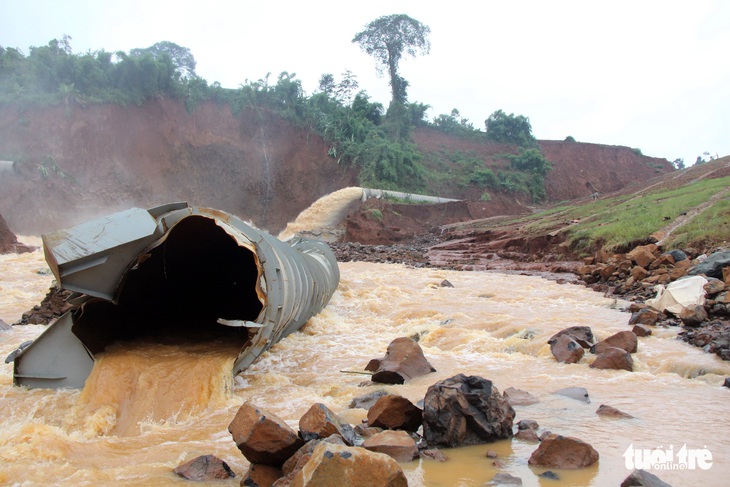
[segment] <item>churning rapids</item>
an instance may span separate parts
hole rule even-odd
[[[444,451],[450,461],[418,460],[402,465],[411,486],[482,486],[499,471],[484,454],[495,450],[506,463],[499,470],[522,478],[524,485],[618,485],[629,473],[623,455],[627,449],[705,448],[713,454],[711,469],[651,471],[673,485],[726,486],[730,473],[727,406],[730,390],[720,386],[730,371],[729,364],[675,339],[676,330],[657,329],[651,337],[640,339],[634,372],[590,369],[590,353],[579,364],[565,365],[555,361],[546,342],[555,332],[572,325],[590,325],[599,340],[627,328],[628,314],[612,308],[613,301],[582,286],[556,283],[536,277],[409,268],[402,265],[341,263],[341,282],[329,305],[300,330],[272,347],[261,359],[235,378],[229,374],[236,351],[220,343],[194,349],[145,344],[108,351],[98,362],[83,391],[27,389],[12,386],[12,364],[0,365],[0,485],[188,485],[171,471],[174,467],[201,454],[214,454],[228,463],[238,477],[214,485],[238,485],[248,465],[226,429],[241,404],[247,399],[287,420],[295,429],[302,414],[315,402],[321,402],[355,425],[366,417],[366,411],[347,409],[351,399],[384,386],[360,386],[366,376],[346,372],[362,370],[371,358],[382,357],[388,344],[397,337],[419,335],[424,353],[437,372],[401,385],[383,387],[418,402],[431,384],[459,373],[491,379],[501,392],[510,386],[530,392],[541,402],[516,408],[516,419],[535,419],[542,429],[588,441],[601,454],[598,464],[583,470],[559,472],[560,482],[537,477],[544,469],[531,469],[526,462],[537,445],[517,440]],[[10,324],[43,298],[52,280],[40,250],[29,254],[0,256],[0,318]],[[3,358],[22,343],[39,335],[44,327],[31,324],[0,333],[0,354]],[[553,393],[570,386],[586,387],[592,403],[588,404]],[[633,415],[634,419],[605,419],[594,412],[603,403]],[[39,238],[19,237],[22,242],[39,245]],[[447,278],[455,287],[439,286]]]

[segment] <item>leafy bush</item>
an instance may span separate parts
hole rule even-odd
[[[533,148],[521,150],[518,155],[508,155],[506,156],[510,161],[512,167],[517,170],[530,172],[544,176],[552,167],[551,163],[546,159],[539,149]]]

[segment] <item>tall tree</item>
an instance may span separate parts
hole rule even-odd
[[[377,63],[376,67],[380,75],[386,70],[389,76],[393,102],[405,103],[407,98],[406,89],[408,82],[398,74],[399,61],[406,55],[414,57],[420,52],[427,55],[430,50],[430,43],[427,37],[430,32],[430,28],[405,14],[396,14],[381,17],[369,23],[364,30],[356,34],[351,42],[359,44],[362,50],[376,59]]]
[[[161,41],[147,48],[135,48],[130,51],[130,56],[142,56],[147,53],[151,54],[153,58],[158,59],[164,55],[168,55],[173,62],[176,71],[182,78],[192,78],[195,74],[196,62],[192,53],[189,48],[183,47],[169,41]]]

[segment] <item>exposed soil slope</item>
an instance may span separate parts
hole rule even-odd
[[[667,159],[643,156],[637,151],[628,147],[585,143],[554,141],[538,141],[539,147],[553,168],[545,178],[546,195],[549,202],[557,202],[589,197],[594,192],[605,193],[612,192],[628,186],[638,187],[653,177],[675,170]],[[516,148],[510,145],[490,143],[485,140],[466,140],[453,137],[432,128],[420,128],[414,132],[413,139],[421,152],[460,152],[474,155],[484,161],[486,166],[494,171],[508,167],[510,163],[502,155],[516,153]],[[455,185],[445,189],[443,196],[458,198],[479,199],[480,194],[469,194]]]
[[[0,208],[11,227],[20,234],[47,232],[132,206],[149,207],[173,201],[187,201],[193,205],[220,209],[253,221],[257,225],[275,233],[316,199],[337,189],[355,184],[356,171],[338,165],[327,154],[327,148],[322,139],[266,111],[249,111],[234,117],[227,106],[205,104],[189,115],[180,103],[159,98],[142,106],[93,105],[86,107],[0,108],[0,159],[15,160],[14,170],[0,174]]]
[[[234,116],[228,107],[208,102],[189,114],[180,102],[155,98],[142,106],[90,105],[84,108],[74,104],[51,107],[0,107],[0,159],[15,163],[0,165],[0,207],[10,227],[19,234],[38,234],[66,227],[97,216],[135,206],[146,207],[176,201],[220,209],[242,217],[275,234],[318,198],[344,187],[356,185],[356,169],[339,165],[327,155],[328,145],[317,135],[298,127],[268,111],[250,109]],[[667,160],[644,157],[629,148],[576,143],[541,141],[540,146],[554,167],[545,182],[550,202],[587,197],[594,191],[612,191],[633,183],[640,183],[659,172],[673,170]],[[530,211],[523,196],[490,191],[490,202],[480,202],[481,189],[463,187],[457,180],[445,182],[433,192],[471,202],[425,208],[398,207],[382,221],[367,219],[355,217],[348,238],[394,241],[432,227],[465,220]],[[416,129],[413,139],[422,153],[452,151],[473,154],[492,169],[506,166],[504,154],[516,151],[514,147],[477,140],[458,139],[429,128]]]

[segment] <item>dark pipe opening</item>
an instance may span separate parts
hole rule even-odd
[[[73,332],[92,353],[99,353],[112,343],[119,341],[149,340],[161,343],[179,343],[217,340],[240,341],[242,348],[250,335],[247,328],[227,326],[217,323],[217,319],[255,321],[263,307],[256,292],[258,273],[254,252],[242,247],[209,217],[193,216],[184,219],[171,229],[165,241],[153,249],[139,265],[125,274],[118,297],[118,304],[102,301],[88,302],[75,316]]]

